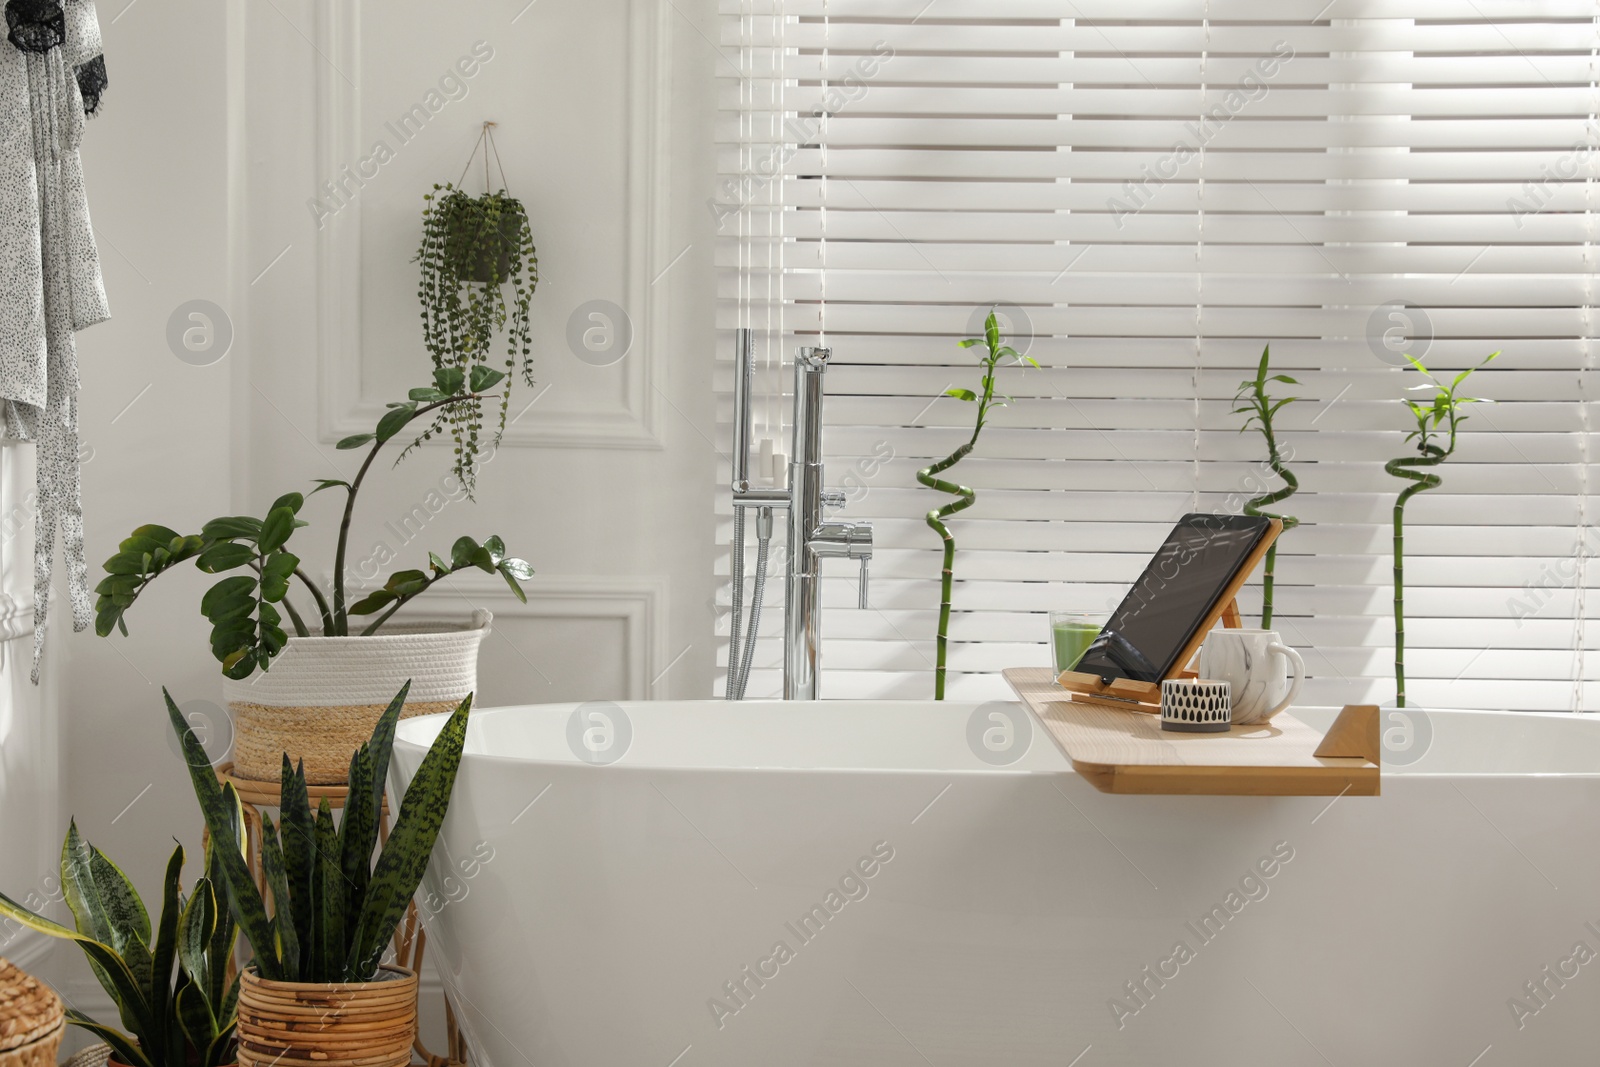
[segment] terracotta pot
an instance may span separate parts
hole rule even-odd
[[[417,1030],[417,975],[400,967],[383,966],[389,977],[371,982],[346,984],[281,982],[262,979],[251,969],[243,973],[238,1006],[238,1067],[398,1067],[408,1067]]]
[[[292,762],[304,761],[308,785],[344,785],[353,752],[369,739],[379,717],[408,678],[412,682],[402,717],[453,710],[477,685],[477,653],[493,617],[479,610],[467,625],[399,625],[371,637],[291,637],[269,668],[243,680],[224,680],[224,692],[234,723],[233,777],[274,782],[280,780],[282,755],[287,752]]]

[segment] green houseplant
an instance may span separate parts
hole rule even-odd
[[[341,439],[339,449],[365,449],[366,455],[352,479],[320,479],[311,494],[338,489],[344,496],[328,589],[306,572],[292,548],[308,496],[292,491],[275,500],[264,516],[223,516],[205,523],[198,534],[182,534],[163,525],[137,527],[104,566],[107,575],[98,586],[96,633],[127,632],[126,614],[154,580],[190,559],[203,574],[224,575],[201,596],[200,609],[211,624],[210,645],[226,679],[224,687],[235,721],[235,773],[241,777],[273,781],[283,750],[306,760],[312,785],[342,782],[351,753],[365,737],[402,679],[414,677],[416,695],[406,715],[449,710],[474,688],[477,649],[489,622],[481,612],[470,626],[418,631],[414,626],[383,633],[397,612],[445,577],[472,569],[501,576],[519,600],[527,600],[521,584],[534,573],[526,561],[509,555],[500,537],[457,539],[446,556],[429,552],[426,567],[394,571],[381,586],[355,598],[350,589],[349,552],[357,497],[382,448],[415,421],[439,412],[482,402],[507,376],[489,367],[436,369],[432,386],[411,390],[408,400],[392,404],[372,432]],[[309,596],[312,625],[291,600],[293,586]]]
[[[957,343],[964,349],[983,344],[986,352],[978,358],[982,374],[979,392],[964,388],[949,388],[944,395],[977,405],[973,432],[970,438],[944,459],[919,470],[916,476],[920,484],[958,498],[927,513],[924,520],[942,539],[941,599],[937,633],[934,696],[937,701],[945,698],[948,634],[952,600],[955,541],[944,520],[974,504],[977,496],[974,489],[936,477],[957,464],[974,450],[991,409],[1004,406],[1004,400],[995,399],[996,370],[1003,360],[1010,359],[1021,365],[1039,366],[1037,362],[1004,343],[996,313],[992,308],[985,321],[985,337],[963,339]]]
[[[1417,454],[1393,459],[1385,465],[1385,472],[1411,483],[1398,494],[1393,510],[1393,597],[1395,630],[1394,653],[1395,657],[1396,707],[1406,707],[1404,599],[1404,509],[1413,496],[1442,486],[1442,477],[1433,471],[1454,453],[1458,442],[1458,430],[1468,417],[1460,412],[1468,404],[1489,402],[1481,399],[1456,395],[1457,391],[1470,375],[1497,357],[1498,350],[1477,364],[1460,371],[1446,386],[1418,358],[1407,355],[1411,365],[1427,379],[1410,389],[1432,392],[1426,404],[1405,397],[1403,401],[1417,426],[1404,439],[1415,442]]]
[[[424,196],[423,231],[416,259],[420,263],[419,296],[424,342],[437,370],[454,369],[467,374],[488,366],[499,332],[504,334],[507,387],[498,398],[499,412],[493,438],[497,443],[506,425],[512,389],[509,377],[519,372],[528,386],[533,386],[529,313],[532,295],[538,282],[538,265],[525,207],[503,190],[485,193],[475,198],[448,182]],[[455,472],[470,495],[474,489],[485,418],[484,398],[439,410],[412,446],[447,431],[454,442]]]
[[[241,976],[239,1025],[240,1067],[310,1059],[399,1067],[409,1063],[416,1029],[416,974],[380,963],[422,879],[449,804],[464,748],[471,697],[464,698],[436,737],[401,800],[392,831],[379,849],[385,786],[396,730],[410,683],[391,699],[369,738],[350,758],[343,817],[337,824],[326,796],[312,815],[305,772],[282,755],[278,824],[261,814],[261,868],[270,893],[271,909],[243,857],[238,831],[240,803],[231,783],[221,784],[207,761],[205,749],[170,696],[163,693],[211,839],[218,843],[227,900],[254,953]],[[327,1006],[314,1025],[305,1018],[306,1005]]]
[[[1300,524],[1298,518],[1260,509],[1285,501],[1299,489],[1298,480],[1286,465],[1275,433],[1274,418],[1282,408],[1301,399],[1297,397],[1274,398],[1268,391],[1268,383],[1274,381],[1290,385],[1300,384],[1293,378],[1284,374],[1269,375],[1270,346],[1265,346],[1254,377],[1243,380],[1234,399],[1238,405],[1232,413],[1247,415],[1239,431],[1244,434],[1254,423],[1266,443],[1268,468],[1285,483],[1281,488],[1254,496],[1245,503],[1243,510],[1248,515],[1282,519],[1284,532]],[[1265,556],[1263,570],[1263,604],[1261,629],[1271,629],[1273,616],[1275,564],[1278,545],[1275,541]]]
[[[117,1060],[132,1067],[216,1067],[233,1061],[239,980],[227,972],[238,933],[223,892],[223,849],[208,846],[205,857],[206,873],[185,897],[181,887],[184,848],[177,846],[167,864],[161,910],[154,925],[137,891],[118,867],[80,835],[74,821],[69,827],[62,851],[60,875],[63,894],[74,916],[76,929],[60,925],[0,894],[0,916],[42,933],[78,943],[97,978],[117,1007],[122,1029],[96,1021],[77,1009],[68,1008],[67,1019],[110,1045]]]

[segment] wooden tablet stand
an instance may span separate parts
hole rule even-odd
[[[1266,532],[1225,586],[1182,650],[1166,678],[1194,677],[1197,673],[1187,669],[1210,630],[1220,621],[1227,628],[1241,628],[1242,620],[1236,597],[1283,530],[1282,520],[1272,519]],[[1072,694],[1073,701],[1108,705],[1126,710],[1160,713],[1161,683],[1114,678],[1107,682],[1095,674],[1064,671],[1056,679],[1058,685]]]

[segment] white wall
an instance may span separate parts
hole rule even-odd
[[[543,278],[534,299],[536,375],[551,388],[519,421],[480,481],[477,503],[449,502],[408,546],[382,528],[413,512],[448,469],[448,451],[435,446],[371,477],[356,518],[363,550],[378,536],[401,550],[397,566],[415,566],[462,534],[499,534],[538,571],[526,609],[493,584],[466,582],[433,602],[430,614],[464,616],[478,603],[499,616],[482,656],[481,699],[491,704],[600,697],[709,696],[713,670],[712,500],[723,466],[713,449],[711,155],[714,4],[640,0],[522,0],[450,6],[413,0],[283,0],[272,4],[110,1],[101,13],[113,90],[87,137],[84,162],[114,318],[79,337],[84,367],[85,509],[92,569],[140,522],[192,529],[214,514],[261,513],[278,494],[354,473],[359,454],[336,452],[331,442],[431,374],[416,325],[414,253],[424,189],[458,176],[482,120],[493,119],[511,191],[527,200]],[[57,633],[52,652],[63,675],[67,812],[144,887],[154,887],[174,836],[198,846],[198,816],[165,724],[160,685],[181,702],[221,700],[198,603],[205,577],[193,571],[165,577],[131,612],[129,638]],[[376,137],[479,40],[494,50],[460,100],[450,101],[321,232],[306,202]],[[624,305],[636,325],[633,350],[614,368],[583,364],[566,346],[565,322],[578,303],[598,297]],[[177,305],[199,297],[224,307],[235,333],[229,354],[212,366],[189,366],[167,348],[166,321]],[[329,493],[308,507],[295,547],[318,573],[331,569],[336,502]],[[513,414],[537,392],[522,387]],[[58,844],[65,816],[45,835]]]

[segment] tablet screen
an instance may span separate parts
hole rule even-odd
[[[1271,524],[1268,518],[1229,515],[1189,514],[1179,521],[1078,665],[1075,671],[1105,678],[1123,678],[1144,682],[1157,682],[1182,665],[1175,662]]]

